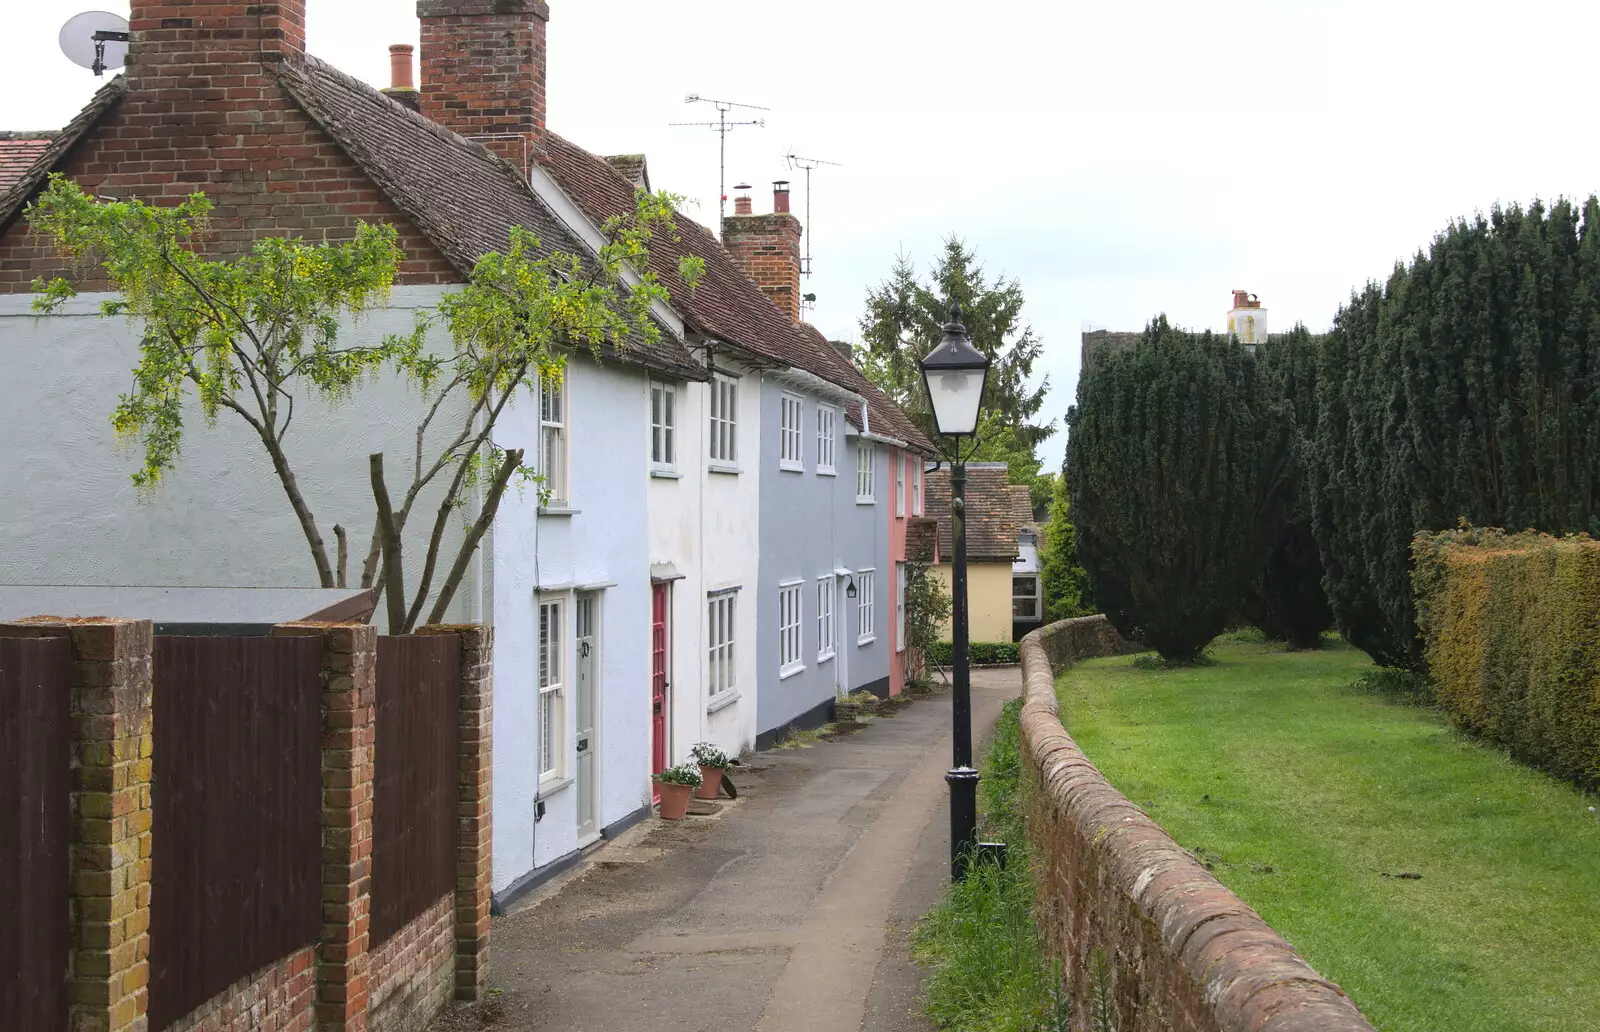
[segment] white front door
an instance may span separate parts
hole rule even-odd
[[[599,597],[597,593],[581,593],[576,596],[575,611],[576,677],[575,693],[576,767],[574,776],[577,795],[577,833],[581,846],[599,835],[598,734],[597,724],[600,658]]]

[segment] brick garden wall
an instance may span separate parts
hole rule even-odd
[[[1340,988],[1319,976],[1276,932],[1175,842],[1152,819],[1113,788],[1067,734],[1058,717],[1054,676],[1074,660],[1130,651],[1103,615],[1051,624],[1027,635],[1021,644],[1024,700],[1021,727],[1029,837],[1035,848],[1044,930],[1053,952],[1062,959],[1074,1007],[1074,1027],[1089,1027],[1087,966],[1090,950],[1103,948],[1111,959],[1117,1029],[1127,1032],[1374,1032]]]
[[[314,1019],[316,950],[307,946],[239,981],[182,1019],[169,1025],[164,1032],[259,1032],[266,1029],[275,1032],[315,1032]]]
[[[448,894],[394,934],[373,953],[369,979],[368,1032],[420,1032],[452,997],[455,941],[454,926],[454,894]]]

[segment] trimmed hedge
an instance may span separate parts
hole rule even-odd
[[[1530,532],[1510,536],[1499,530],[1466,529],[1415,536],[1413,581],[1425,655],[1438,702],[1464,727],[1503,745],[1529,763],[1590,788],[1600,786],[1600,543],[1583,534],[1560,538]]]
[[[1020,663],[1018,642],[969,642],[969,662],[974,665],[1007,665]],[[932,645],[928,659],[930,663],[940,666],[950,666],[952,661],[953,643],[949,641],[938,641]]]

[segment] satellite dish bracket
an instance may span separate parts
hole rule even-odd
[[[97,77],[102,76],[106,68],[104,60],[106,42],[126,42],[130,41],[130,32],[120,31],[101,30],[93,33],[91,37],[95,44],[95,59],[91,69]]]

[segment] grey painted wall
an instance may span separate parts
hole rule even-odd
[[[757,609],[758,696],[757,731],[766,733],[832,698],[840,686],[851,692],[888,678],[891,653],[887,621],[894,617],[887,585],[888,529],[883,506],[893,504],[885,480],[891,474],[884,447],[875,447],[876,504],[862,505],[856,501],[856,447],[838,398],[822,398],[813,390],[783,382],[781,374],[768,374],[762,384],[760,450],[760,564]],[[859,644],[857,603],[845,598],[845,578],[835,578],[835,657],[819,663],[817,581],[837,569],[875,570],[874,640]],[[802,582],[801,657],[805,668],[787,677],[779,676],[780,585],[797,579]],[[801,434],[804,471],[779,470],[781,396],[787,392],[804,399]],[[830,403],[840,410],[835,420],[836,476],[817,473],[817,410],[819,403]]]

